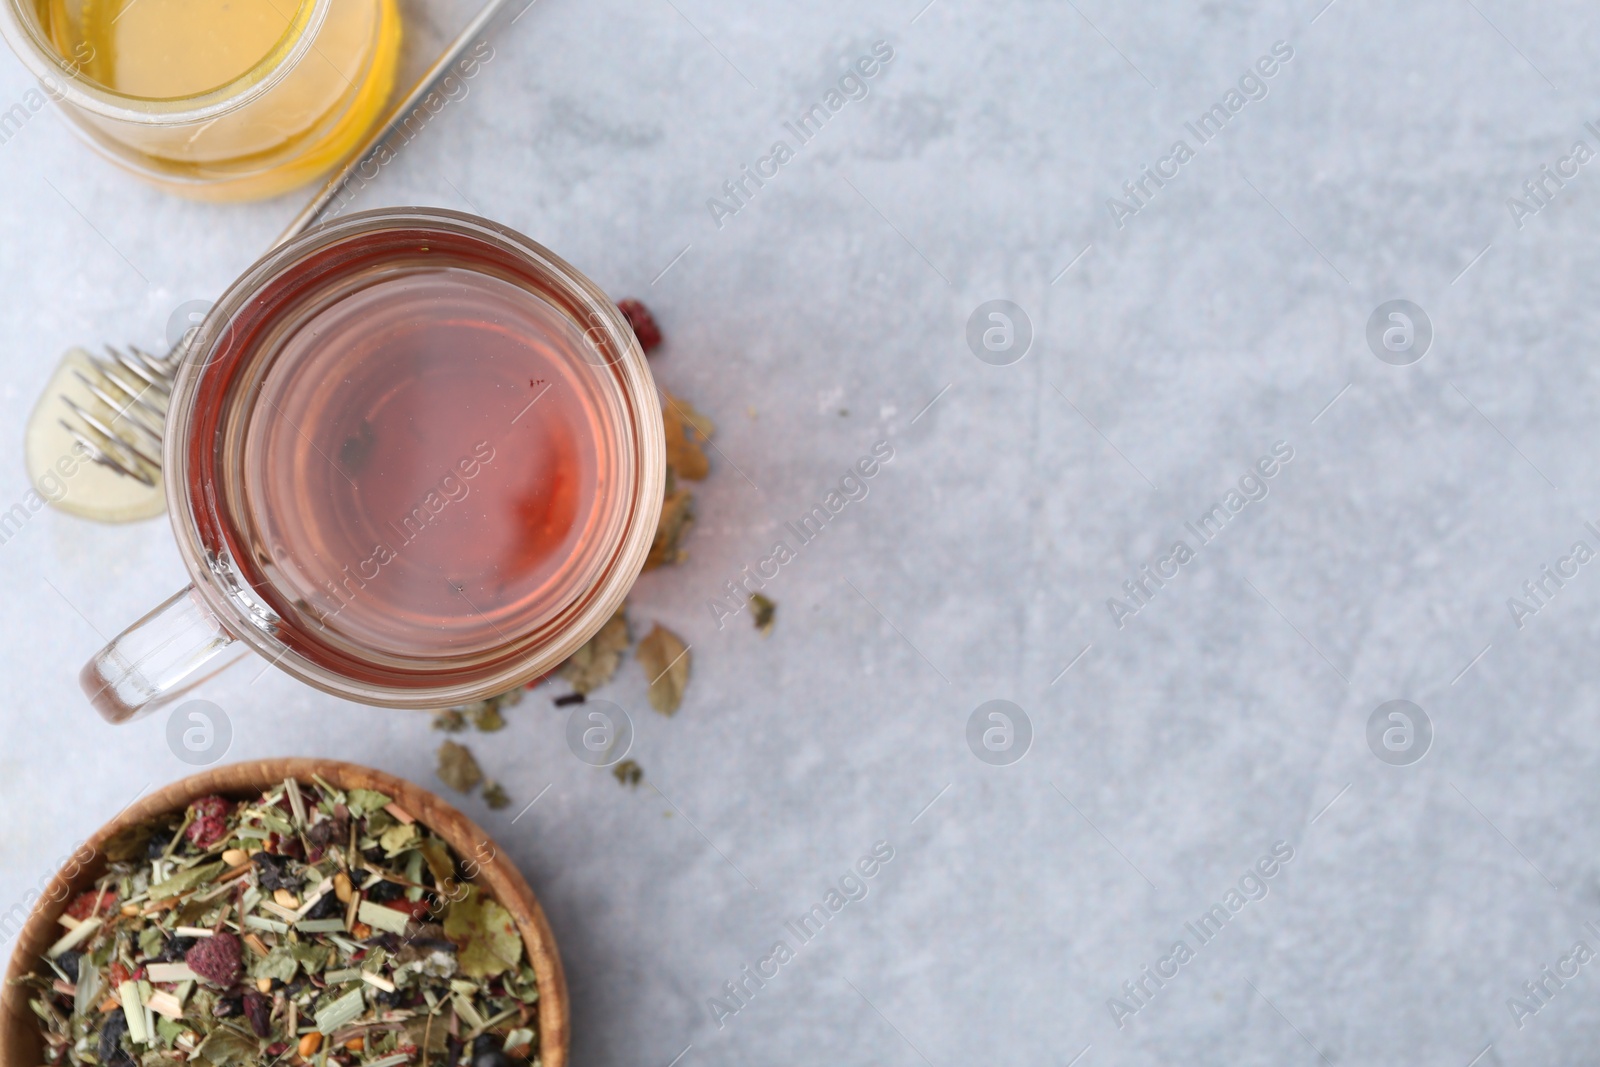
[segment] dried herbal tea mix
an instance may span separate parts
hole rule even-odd
[[[511,914],[468,881],[492,852],[464,859],[387,796],[370,790],[340,791],[319,778],[309,784],[291,780],[248,802],[210,796],[177,813],[128,830],[106,843],[107,873],[67,907],[60,936],[25,980],[45,1041],[46,1064],[100,1067],[249,1067],[281,1064],[287,1067],[519,1067],[538,1063],[537,982]]]

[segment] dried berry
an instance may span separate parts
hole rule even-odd
[[[327,892],[315,903],[306,915],[307,919],[315,920],[333,918],[341,916],[344,910],[344,906],[339,900],[335,892]]]
[[[109,1065],[125,1061],[132,1062],[129,1054],[122,1045],[122,1038],[129,1032],[126,1017],[122,1011],[114,1011],[107,1014],[105,1022],[100,1032],[98,1043],[98,1054],[101,1065]]]
[[[366,891],[366,898],[375,903],[387,903],[397,900],[404,895],[404,888],[396,883],[388,881],[380,881]]]
[[[228,832],[227,819],[232,810],[232,805],[226,800],[217,796],[207,796],[196,801],[189,806],[193,819],[186,833],[188,840],[198,848],[207,849],[224,839]]]
[[[118,897],[115,892],[107,892],[103,895],[97,891],[87,891],[75,898],[66,910],[66,914],[71,918],[80,922],[90,917],[95,911],[96,902],[99,902],[99,914],[103,916],[108,914],[116,908]]]
[[[632,298],[619,301],[618,309],[624,314],[635,334],[643,351],[648,354],[662,343],[662,334],[651,313],[644,304]]]
[[[56,965],[67,975],[69,980],[75,983],[79,980],[79,966],[84,954],[78,951],[67,951],[57,958]]]
[[[186,953],[185,960],[190,969],[207,982],[225,988],[233,986],[240,978],[243,972],[241,943],[238,937],[230,932],[222,931],[211,937],[199,939]]]
[[[161,953],[156,958],[156,962],[170,963],[186,959],[187,953],[197,942],[197,938],[175,936],[167,941]]]
[[[256,991],[247,991],[243,999],[243,1008],[244,1014],[252,1030],[258,1038],[265,1039],[271,1035],[271,1021],[272,1003],[267,997]]]
[[[213,1008],[213,1015],[217,1018],[229,1018],[241,1015],[243,1011],[243,1001],[241,997],[218,998]]]
[[[307,832],[307,840],[315,847],[325,850],[329,847],[346,841],[348,837],[348,819],[336,817],[319,822]]]
[[[176,835],[175,828],[157,829],[151,836],[146,846],[146,859],[151,860],[159,859],[166,855],[167,849]]]

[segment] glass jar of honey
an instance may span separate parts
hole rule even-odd
[[[118,165],[175,192],[203,199],[232,200],[272,196],[311,180],[336,164],[380,116],[392,88],[402,32],[395,0],[0,0],[0,32],[89,144]]]

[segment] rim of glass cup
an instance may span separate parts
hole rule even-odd
[[[89,80],[73,62],[59,52],[36,17],[34,0],[0,0],[0,35],[53,98],[102,117],[140,125],[183,125],[209,121],[242,107],[266,93],[292,71],[310,49],[335,0],[301,0],[293,21],[272,49],[252,67],[227,83],[199,94],[169,98],[148,98],[121,93]]]
[[[331,694],[378,706],[431,709],[479,700],[545,676],[573,653],[608,621],[630,593],[654,540],[665,489],[665,435],[653,377],[630,324],[606,293],[559,256],[514,230],[481,217],[441,208],[408,207],[369,210],[344,216],[308,232],[263,256],[228,288],[193,334],[175,380],[165,433],[164,464],[168,511],[182,558],[200,598],[232,637],[298,680]],[[246,602],[259,597],[251,585],[233,596],[219,588],[216,568],[191,514],[197,503],[192,497],[190,451],[199,382],[213,358],[213,350],[228,337],[227,324],[269,283],[295,264],[357,235],[420,226],[447,230],[509,248],[561,287],[565,296],[584,307],[590,330],[603,329],[619,353],[599,363],[617,373],[620,398],[626,409],[636,474],[618,506],[623,533],[599,580],[563,610],[577,610],[560,637],[475,680],[432,686],[389,685],[350,677],[310,659],[268,633]]]

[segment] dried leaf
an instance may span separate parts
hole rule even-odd
[[[687,558],[687,552],[680,546],[694,523],[694,497],[688,489],[676,489],[671,486],[672,480],[669,473],[669,490],[665,497],[652,546],[642,569],[649,570],[659,566],[677,564]]]
[[[708,440],[715,432],[714,424],[685,401],[675,397],[663,390],[663,418],[666,441],[666,462],[679,476],[694,481],[703,480],[709,472],[709,460],[699,445]]]
[[[437,773],[439,778],[452,788],[463,793],[471,793],[483,781],[483,773],[468,747],[452,741],[445,741],[438,751]]]
[[[152,900],[161,900],[175,897],[213,879],[223,871],[225,865],[219,861],[211,864],[204,864],[174,873],[171,878],[150,887],[150,896]]]
[[[624,605],[591,639],[577,650],[559,669],[560,675],[571,684],[576,692],[587,694],[610,680],[620,664],[622,653],[627,649],[630,638]]]
[[[364,789],[354,789],[349,792],[347,800],[347,806],[352,815],[358,818],[363,817],[372,812],[380,810],[392,803],[392,799],[386,795],[376,791]]]
[[[107,861],[113,863],[125,862],[144,859],[150,842],[159,830],[166,829],[168,837],[177,825],[177,821],[164,821],[158,822],[142,823],[127,827],[112,836],[103,847]]]
[[[414,824],[396,823],[381,834],[379,844],[384,850],[386,857],[392,859],[409,850],[417,844],[420,838],[419,828]]]
[[[436,711],[432,725],[434,729],[449,733],[456,733],[465,731],[468,725],[464,712],[457,708]]]
[[[691,661],[688,648],[677,635],[657,624],[636,648],[636,656],[649,682],[649,700],[654,709],[665,715],[671,715],[679,709],[689,677]]]
[[[642,779],[643,775],[642,767],[632,757],[621,761],[612,770],[613,776],[621,783],[636,788]]]
[[[251,977],[277,979],[286,984],[292,981],[299,967],[299,963],[290,947],[286,945],[279,945],[271,950],[266,957],[254,957],[249,970]]]
[[[522,958],[523,942],[510,913],[496,902],[482,897],[476,886],[468,886],[466,895],[452,906],[444,924],[445,935],[457,945],[461,973],[468,978],[492,977],[516,968]]]
[[[487,806],[492,810],[502,810],[510,805],[510,798],[502,785],[497,781],[491,780],[484,786],[483,798]]]
[[[253,1035],[224,1023],[211,1031],[196,1051],[196,1056],[219,1067],[228,1067],[235,1064],[253,1064],[260,1058],[261,1042]]]
[[[754,625],[763,636],[769,636],[774,628],[777,604],[773,601],[759,592],[750,596],[749,601]]]
[[[419,850],[423,855],[425,862],[437,885],[442,886],[455,878],[455,866],[447,848],[441,840],[429,836],[422,844]]]
[[[495,732],[505,728],[506,722],[500,712],[498,701],[486,701],[471,707],[468,712],[475,728],[481,732]]]

